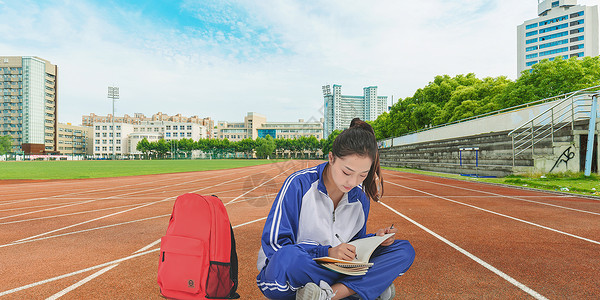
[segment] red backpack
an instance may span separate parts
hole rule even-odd
[[[162,236],[157,280],[161,293],[164,297],[178,299],[236,299],[240,297],[236,292],[237,286],[238,269],[234,235],[226,210],[220,199],[215,196],[204,196],[188,193],[178,197],[175,202],[167,230],[166,235]]]

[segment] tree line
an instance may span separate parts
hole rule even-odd
[[[453,77],[447,75],[437,76],[426,86],[417,90],[413,96],[400,100],[392,106],[390,111],[381,115],[374,121],[370,122],[374,129],[378,140],[398,136],[422,129],[444,124],[495,111],[575,91],[594,86],[600,85],[600,57],[571,58],[566,60],[558,57],[551,61],[546,59],[537,64],[533,65],[532,69],[523,71],[518,79],[513,81],[504,76],[495,77],[477,78],[473,73],[457,75]]]
[[[227,139],[200,139],[196,141],[191,139],[169,140],[161,139],[157,141],[150,142],[145,138],[137,144],[136,149],[141,152],[147,158],[157,158],[176,157],[187,158],[191,156],[191,151],[198,150],[213,158],[221,158],[234,156],[241,153],[244,158],[251,158],[255,156],[259,158],[322,158],[322,153],[328,153],[335,138],[340,131],[335,131],[326,139],[317,140],[315,136],[307,137],[302,137],[293,139],[281,138],[273,139],[269,134],[264,138],[258,138],[254,139],[248,138],[238,141],[230,141]]]

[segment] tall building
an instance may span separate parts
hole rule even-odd
[[[57,66],[52,64],[48,61],[37,57],[29,56],[2,56],[0,60],[0,135],[8,135],[12,137],[13,144],[11,148],[13,152],[23,151],[28,154],[55,153],[57,149]]]
[[[556,56],[561,56],[565,59],[573,57],[598,56],[599,52],[598,6],[587,6],[577,5],[577,0],[538,0],[538,17],[527,21],[517,27],[517,34],[518,56],[517,63],[518,74],[544,59],[553,60]]]
[[[374,121],[378,116],[387,111],[388,107],[387,102],[387,96],[377,96],[377,86],[372,86],[363,88],[363,96],[352,96],[342,95],[341,90],[341,85],[334,85],[332,90],[330,85],[323,86],[324,104],[324,111],[325,115],[324,124],[324,138],[326,138],[335,130],[342,130],[348,127],[352,119],[357,117],[363,120],[370,121]]]

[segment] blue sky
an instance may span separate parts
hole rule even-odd
[[[537,0],[424,0],[420,1],[292,0],[226,0],[140,1],[92,0],[18,1],[0,0],[0,55],[39,56],[59,66],[59,122],[80,124],[82,115],[92,113],[107,115],[113,107],[106,96],[107,85],[120,86],[121,98],[116,105],[116,115],[143,113],[150,116],[154,113],[193,115],[227,121],[241,121],[247,112],[254,111],[266,115],[269,121],[292,121],[322,118],[322,84],[342,84],[342,94],[361,95],[363,87],[377,85],[379,94],[401,98],[408,97],[439,75],[475,73],[479,77],[504,75],[516,79],[516,26],[536,16]],[[598,5],[598,0],[579,0],[579,4]]]

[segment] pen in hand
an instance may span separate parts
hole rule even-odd
[[[390,230],[394,228],[394,224],[392,222],[392,225],[387,229],[385,231],[386,234],[390,232],[387,230]]]
[[[335,235],[338,240],[343,244],[345,243],[340,237],[337,233]],[[355,260],[357,258],[357,254],[355,253],[354,252],[355,256]]]

